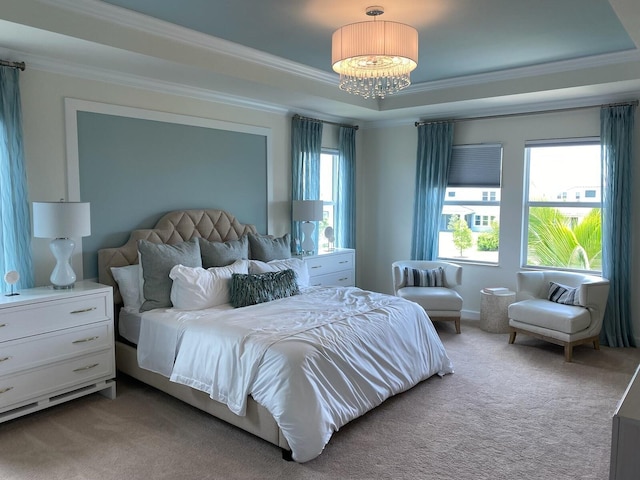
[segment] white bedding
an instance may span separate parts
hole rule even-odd
[[[199,311],[155,310],[143,314],[138,348],[138,361],[141,367],[163,374],[172,380],[206,392],[214,399],[227,404],[235,414],[244,415],[248,394],[272,414],[291,448],[293,459],[300,462],[311,460],[320,454],[334,431],[396,394],[435,374],[442,375],[453,372],[452,365],[432,324],[420,306],[400,298],[351,288],[308,288],[303,294],[249,307],[234,309],[224,306]]]

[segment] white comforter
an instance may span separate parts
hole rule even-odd
[[[423,309],[416,304],[400,298],[351,288],[309,288],[300,295],[239,309],[219,308],[198,311],[156,310],[143,314],[137,360],[141,367],[163,374],[172,380],[206,392],[215,400],[225,403],[236,414],[244,416],[248,394],[272,414],[291,448],[293,459],[300,462],[311,460],[321,453],[334,431],[396,394],[435,374],[453,373],[452,365],[434,328]]]

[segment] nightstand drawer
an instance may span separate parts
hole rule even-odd
[[[355,282],[353,270],[346,270],[338,272],[331,273],[324,275],[320,275],[314,276],[310,278],[310,286],[354,286]]]
[[[27,306],[8,308],[3,309],[0,313],[0,342],[8,341],[19,338],[96,322],[108,319],[107,308],[107,295],[102,294],[98,295],[90,295],[32,304]]]
[[[354,259],[353,253],[343,253],[345,254],[322,255],[305,260],[308,266],[309,274],[314,277],[318,275],[323,275],[343,270],[353,270]]]
[[[18,370],[33,368],[40,365],[48,364],[111,347],[113,339],[109,321],[88,326],[59,331],[54,333],[33,337],[29,337],[9,342],[0,343],[0,375],[8,374]]]
[[[8,376],[0,377],[0,411],[6,408],[29,399],[38,402],[38,397],[65,390],[72,386],[76,386],[87,383],[99,378],[111,378],[114,374],[114,359],[112,349],[101,352],[42,368]]]

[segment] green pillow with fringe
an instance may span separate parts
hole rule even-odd
[[[295,272],[291,268],[276,272],[270,272],[255,274],[232,274],[230,289],[230,301],[233,307],[237,308],[266,302],[295,295],[299,293]]]

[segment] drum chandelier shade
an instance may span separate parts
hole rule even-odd
[[[415,28],[401,23],[386,21],[376,21],[375,17],[383,13],[382,7],[367,7],[367,15],[374,16],[374,20],[346,25],[335,31],[332,38],[332,62],[333,70],[340,74],[339,88],[350,93],[363,96],[365,98],[383,98],[399,91],[410,85],[410,72],[417,68],[418,50],[418,34]]]

